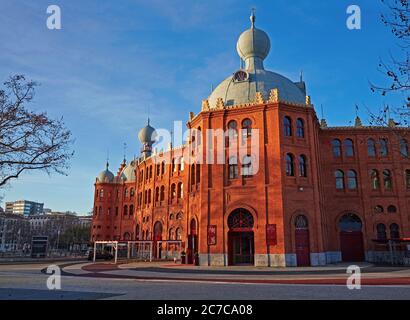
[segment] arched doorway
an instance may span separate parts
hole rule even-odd
[[[297,266],[310,266],[310,249],[309,236],[308,221],[305,215],[298,215],[295,220],[295,246],[297,261]]]
[[[162,230],[163,230],[161,221],[160,223],[158,220],[154,225],[153,245],[153,256],[158,259],[162,258],[161,257],[161,250],[162,244],[160,245],[158,245],[158,241],[161,241],[162,239]]]
[[[229,265],[254,264],[254,231],[253,233],[254,220],[252,214],[248,210],[240,208],[233,211],[228,218],[228,225],[229,229],[228,236],[228,261]]]
[[[346,214],[341,217],[338,223],[338,227],[340,231],[340,245],[342,257],[342,261],[351,262],[356,262],[364,260],[364,253],[363,240],[362,227],[363,225],[361,219],[357,215],[353,214]]]
[[[194,261],[194,256],[198,249],[198,239],[197,224],[195,219],[192,219],[190,223],[190,233],[188,236],[187,260],[188,264],[192,264]]]

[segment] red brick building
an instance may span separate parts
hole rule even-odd
[[[140,131],[139,137],[143,145],[141,156],[127,164],[125,159],[115,175],[107,168],[96,178],[95,189],[92,241],[101,240],[181,240],[190,262],[194,253],[198,253],[200,265],[226,265],[247,263],[259,266],[290,266],[321,265],[342,261],[381,261],[388,256],[386,240],[410,237],[410,163],[406,137],[410,132],[408,128],[396,127],[394,123],[386,127],[363,126],[358,117],[353,127],[328,127],[324,120],[319,121],[303,81],[294,82],[278,74],[264,69],[263,62],[270,50],[270,41],[266,33],[254,26],[255,17],[251,16],[251,28],[242,33],[238,41],[237,50],[244,64],[242,68],[223,81],[202,104],[199,114],[191,114],[187,124],[190,138],[183,146],[155,152],[156,131],[149,124]],[[222,136],[211,129],[224,132]]]

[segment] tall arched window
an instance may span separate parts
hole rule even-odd
[[[341,145],[341,141],[337,139],[334,139],[332,142],[332,150],[334,157],[341,157],[342,151]]]
[[[305,155],[301,155],[299,158],[299,176],[302,177],[307,177],[307,162],[306,157]]]
[[[176,161],[175,158],[172,158],[171,163],[171,172],[174,173],[177,171]]]
[[[158,202],[160,197],[160,192],[159,187],[156,187],[155,192],[155,202]]]
[[[192,187],[195,183],[195,164],[192,164],[191,167],[191,175],[190,179],[191,185]]]
[[[178,199],[182,199],[183,197],[183,185],[180,181],[177,186],[177,197]]]
[[[353,157],[354,155],[354,150],[353,141],[350,139],[346,139],[344,142],[344,148],[345,156],[348,157]]]
[[[250,137],[252,133],[252,122],[251,120],[247,118],[248,119],[244,119],[242,123],[242,131],[244,135],[244,137]]]
[[[153,175],[153,167],[151,164],[149,171],[149,178],[151,179]]]
[[[357,175],[356,171],[352,170],[349,170],[348,173],[348,189],[353,190],[357,189]]]
[[[380,139],[380,154],[383,158],[384,157],[388,156],[388,144],[387,139]]]
[[[410,169],[406,169],[408,170],[405,170],[405,181],[406,189],[408,189],[409,191],[410,187]]]
[[[176,197],[176,185],[175,183],[171,185],[171,200],[174,200]]]
[[[284,135],[288,137],[292,136],[292,121],[290,117],[286,116],[284,118]]]
[[[252,159],[251,155],[247,155],[243,157],[242,164],[242,174],[245,178],[247,177],[251,177],[253,176],[253,172]]]
[[[160,164],[156,164],[156,175],[159,176],[160,176],[161,172],[161,165]]]
[[[386,226],[384,224],[380,223],[381,224],[378,224],[376,228],[377,230],[377,240],[383,241],[387,239]]]
[[[173,228],[172,227],[169,231],[169,240],[174,240],[175,232]]]
[[[175,239],[177,240],[181,240],[182,232],[181,228],[177,228],[176,230],[176,234]]]
[[[407,158],[409,156],[408,145],[407,140],[405,139],[401,139],[400,142],[400,152],[402,156]]]
[[[161,164],[161,175],[164,175],[165,173],[165,166],[166,164],[164,160]]]
[[[196,184],[199,184],[200,182],[201,173],[200,172],[200,164],[198,164],[200,163],[196,164]]]
[[[126,204],[123,209],[123,214],[124,216],[128,215],[128,207]]]
[[[104,196],[104,190],[102,189],[100,189],[99,196],[101,198],[105,197]]]
[[[286,156],[286,175],[289,176],[294,176],[294,156],[292,154],[288,153]]]
[[[390,238],[393,239],[399,239],[400,237],[399,227],[398,224],[394,223],[390,225]]]
[[[296,133],[297,137],[302,138],[304,138],[305,137],[304,122],[301,118],[298,118],[296,124]]]
[[[237,179],[238,177],[239,172],[238,171],[238,164],[237,157],[235,156],[233,156],[229,158],[229,179]]]
[[[235,139],[237,136],[237,122],[234,120],[232,120],[228,122],[228,135],[229,139]]]
[[[134,206],[132,205],[130,205],[129,210],[129,214],[132,215],[134,214]]]
[[[165,186],[161,186],[160,191],[160,201],[164,201],[165,199]]]
[[[374,170],[376,169],[372,170],[371,170],[370,174],[371,180],[372,189],[374,190],[378,190],[380,187],[380,182],[378,170]]]
[[[344,172],[342,170],[339,170],[335,171],[335,181],[336,189],[339,190],[343,190],[345,188],[344,183]]]
[[[383,177],[384,189],[387,190],[391,190],[392,188],[392,178],[391,171],[386,169],[386,170],[383,171]]]
[[[376,145],[375,140],[370,138],[370,139],[367,140],[367,144],[368,156],[371,157],[375,157],[376,155]]]

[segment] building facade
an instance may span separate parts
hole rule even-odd
[[[43,208],[44,204],[26,200],[17,200],[19,201],[10,202],[6,202],[6,213],[11,214],[18,214],[26,216],[37,215],[39,215],[43,213]]]
[[[263,63],[270,50],[270,40],[265,32],[255,27],[255,16],[251,15],[251,27],[240,35],[236,48],[244,65],[219,84],[202,104],[200,113],[191,114],[187,126],[189,137],[184,145],[157,152],[153,148],[157,139],[155,130],[149,123],[138,133],[142,146],[141,156],[127,163],[125,159],[115,174],[107,168],[98,175],[95,182],[94,207],[91,240],[153,241],[156,256],[161,247],[154,245],[160,241],[180,241],[191,262],[197,252],[200,265],[221,266],[239,264],[252,264],[256,266],[295,266],[322,265],[343,261],[382,261],[387,255],[387,241],[410,237],[410,162],[407,142],[410,129],[396,126],[392,121],[387,127],[363,126],[358,117],[354,126],[331,127],[318,118],[303,81],[293,82],[283,76],[265,69]]]

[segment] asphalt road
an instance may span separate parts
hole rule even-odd
[[[275,300],[288,299],[340,299],[345,300],[374,299],[401,299],[410,300],[410,286],[363,286],[361,290],[350,290],[344,286],[314,285],[286,285],[264,284],[239,284],[192,282],[162,281],[147,281],[120,279],[107,279],[67,276],[63,276],[61,282],[61,290],[48,290],[46,284],[48,276],[39,272],[45,265],[25,265],[16,266],[0,266],[0,299],[6,300],[21,299],[44,299],[48,300],[75,299],[154,299],[164,300],[177,299],[192,299],[196,300],[219,299],[237,300],[246,299],[271,299]]]

